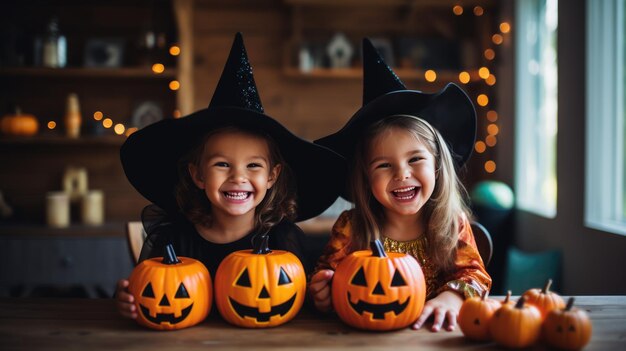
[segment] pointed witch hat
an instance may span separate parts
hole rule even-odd
[[[345,164],[341,157],[327,148],[299,138],[274,119],[265,114],[258,93],[241,34],[237,33],[220,79],[208,108],[198,111],[181,119],[166,119],[148,126],[132,134],[121,147],[120,156],[125,173],[130,182],[145,198],[168,211],[178,211],[175,195],[175,188],[179,180],[177,163],[206,133],[219,128],[230,126],[265,134],[274,140],[296,179],[297,221],[304,220],[318,215],[331,205],[339,194],[340,184],[337,184],[337,172],[342,173],[345,168]]]
[[[363,49],[363,105],[352,117],[341,130],[314,142],[327,147],[348,159],[352,159],[356,143],[370,125],[389,116],[401,114],[416,116],[425,120],[440,132],[450,148],[457,166],[462,166],[472,153],[476,135],[476,114],[472,102],[462,89],[453,83],[448,84],[438,92],[430,94],[408,89],[383,60],[369,39],[365,38],[362,45]]]

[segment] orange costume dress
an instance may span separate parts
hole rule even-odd
[[[384,237],[383,245],[386,251],[407,253],[417,259],[423,271],[425,277],[427,290],[427,299],[433,298],[442,291],[447,290],[455,291],[465,298],[481,295],[483,291],[490,289],[492,281],[484,266],[476,245],[469,221],[463,215],[456,252],[455,268],[449,272],[443,272],[431,262],[426,253],[428,243],[425,236],[409,241],[397,241]],[[350,243],[352,239],[351,211],[344,211],[333,226],[330,239],[317,263],[315,272],[324,269],[335,270],[340,261],[350,253]]]

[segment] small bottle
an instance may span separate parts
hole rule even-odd
[[[66,112],[64,120],[66,129],[66,135],[71,138],[77,138],[80,136],[80,132],[82,121],[82,117],[80,111],[79,103],[77,94],[72,93],[67,96]]]
[[[60,68],[66,66],[67,58],[66,54],[67,50],[66,38],[59,31],[58,19],[55,17],[49,21],[42,45],[42,63],[44,67]]]

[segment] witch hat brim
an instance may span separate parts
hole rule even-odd
[[[318,215],[331,205],[337,199],[341,187],[337,180],[345,173],[345,163],[341,157],[327,148],[299,138],[274,119],[264,114],[258,95],[241,36],[237,34],[218,86],[209,107],[179,119],[166,119],[148,126],[132,134],[123,145],[120,152],[122,164],[126,175],[132,185],[147,199],[168,211],[178,211],[175,195],[175,188],[179,180],[177,163],[207,132],[223,127],[234,127],[270,136],[276,143],[286,162],[292,170],[296,179],[297,221],[305,220]]]

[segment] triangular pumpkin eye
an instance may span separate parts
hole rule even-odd
[[[363,267],[361,267],[357,273],[356,273],[351,282],[351,284],[359,286],[363,286],[366,287],[368,286],[367,283]]]
[[[398,270],[396,270],[392,279],[391,286],[405,286],[407,285],[401,274],[400,274]]]
[[[287,274],[281,266],[279,276],[278,285],[283,285],[288,284],[292,282],[288,275]]]
[[[237,280],[236,285],[244,287],[251,287],[251,284],[247,268],[245,268],[245,269]]]
[[[148,297],[153,298],[155,297],[151,283],[148,283],[146,287],[144,289],[142,293],[142,297]]]
[[[188,298],[190,297],[183,283],[181,283],[175,295],[175,298]]]

